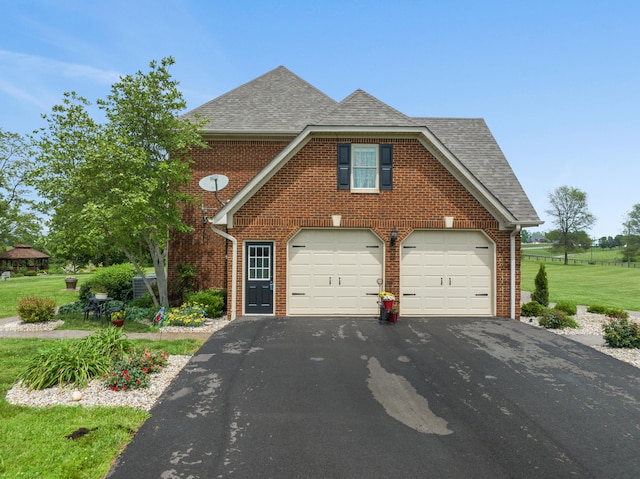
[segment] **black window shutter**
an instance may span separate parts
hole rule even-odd
[[[392,190],[393,176],[393,145],[389,144],[381,144],[380,147],[380,190]]]
[[[350,190],[350,158],[351,144],[338,144],[337,173],[337,182],[338,190]]]

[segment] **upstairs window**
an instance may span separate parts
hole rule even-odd
[[[380,145],[338,144],[337,174],[338,189],[349,190],[354,192],[373,193],[383,190],[392,190],[392,170],[393,166],[392,155],[392,145],[384,144]]]

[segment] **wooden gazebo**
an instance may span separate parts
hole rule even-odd
[[[18,273],[22,267],[26,270],[39,271],[48,269],[48,261],[50,256],[34,249],[30,245],[22,244],[18,244],[12,249],[0,254],[0,271],[10,271],[14,273]]]

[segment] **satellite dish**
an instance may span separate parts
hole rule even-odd
[[[207,191],[213,192],[217,192],[223,189],[227,186],[229,182],[229,178],[227,176],[219,174],[214,174],[202,178],[199,182],[199,186],[203,189]]]

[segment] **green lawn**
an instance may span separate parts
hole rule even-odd
[[[0,438],[0,477],[13,478],[19,477],[57,479],[79,478],[96,479],[104,477],[111,465],[149,415],[144,411],[120,407],[116,408],[71,406],[59,406],[43,408],[34,408],[10,405],[4,398],[7,392],[18,378],[32,355],[49,342],[58,340],[0,338]],[[201,345],[203,341],[190,339],[173,341],[134,341],[153,350],[163,350],[173,354],[193,354]],[[70,440],[64,437],[81,427],[96,430],[76,440]]]
[[[24,277],[12,277],[5,281],[0,281],[0,318],[18,316],[15,307],[21,298],[30,296],[31,294],[41,297],[53,298],[58,306],[78,300],[78,293],[65,290],[65,275],[48,275],[50,276]],[[81,274],[76,276],[78,277],[78,288],[84,280],[89,278],[90,274]]]
[[[573,301],[579,305],[602,305],[636,311],[640,311],[640,268],[631,268],[616,266],[607,266],[587,264],[571,264],[565,265],[560,262],[547,262],[545,264],[549,286],[550,302],[557,302],[561,300]],[[521,288],[526,291],[531,291],[535,289],[534,280],[539,268],[540,262],[533,260],[523,259],[521,269]]]

